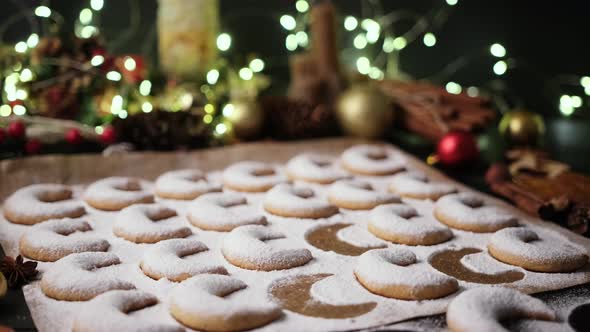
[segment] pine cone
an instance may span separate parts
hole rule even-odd
[[[3,273],[6,278],[9,287],[16,287],[27,283],[34,279],[37,276],[38,272],[36,269],[38,263],[33,261],[27,261],[25,262],[22,256],[18,255],[16,259],[9,256],[4,257],[0,262],[0,272]]]
[[[264,97],[259,100],[266,115],[266,131],[271,137],[279,139],[296,139],[318,137],[331,135],[336,133],[335,123],[332,111],[325,105],[321,104],[315,107],[308,103],[291,99],[284,97]]]
[[[130,116],[126,119],[116,119],[113,123],[116,132],[118,141],[132,143],[137,150],[170,150],[188,148],[195,148],[207,146],[210,140],[210,129],[203,121],[203,113],[199,111],[170,112],[159,110],[155,110],[149,113],[140,113]]]

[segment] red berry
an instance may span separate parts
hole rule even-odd
[[[65,136],[65,140],[69,143],[75,145],[80,144],[83,140],[83,138],[81,134],[79,129],[75,128],[71,128],[66,131]]]
[[[14,138],[20,138],[25,136],[26,128],[23,122],[19,120],[18,120],[11,122],[8,126],[7,131],[8,135]]]
[[[42,147],[42,143],[37,139],[29,139],[25,144],[25,150],[27,154],[35,154],[39,152],[40,151]]]
[[[4,141],[6,136],[5,132],[3,128],[0,128],[0,143],[1,145]]]
[[[104,128],[102,133],[100,136],[101,141],[105,144],[111,144],[115,142],[116,140],[116,134],[115,129],[111,126],[109,126]]]

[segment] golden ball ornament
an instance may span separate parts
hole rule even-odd
[[[1,298],[6,294],[7,288],[7,282],[3,274],[0,271],[0,298]]]
[[[524,145],[533,146],[539,144],[545,132],[545,125],[542,116],[526,110],[516,110],[505,113],[500,121],[498,129],[501,136],[511,145]]]
[[[265,114],[260,104],[254,100],[240,100],[236,101],[233,101],[227,104],[222,110],[224,116],[231,125],[235,136],[242,139],[252,138],[259,135],[264,123]]]
[[[379,88],[369,84],[365,84],[351,87],[342,94],[337,102],[336,111],[337,118],[341,127],[346,134],[369,139],[374,139],[382,137],[391,127],[394,119],[394,113],[393,106],[389,97],[384,94]]]

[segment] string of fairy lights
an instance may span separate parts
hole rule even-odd
[[[399,71],[397,58],[412,42],[422,42],[428,49],[438,45],[437,28],[443,25],[448,16],[448,11],[459,4],[459,0],[446,0],[440,7],[427,15],[423,15],[400,10],[371,17],[359,17],[350,15],[343,17],[341,24],[349,38],[350,44],[342,50],[343,58],[352,60],[347,64],[359,73],[376,80],[388,78],[397,78]],[[29,98],[29,92],[22,86],[36,79],[33,71],[28,67],[17,66],[1,74],[3,88],[0,105],[0,117],[27,115],[27,109],[24,103],[15,103]],[[309,20],[310,3],[306,0],[296,0],[294,4],[296,15],[285,14],[278,17],[278,22],[286,33],[284,46],[290,52],[295,52],[299,49],[307,49],[310,45],[307,31]],[[86,39],[99,35],[100,13],[104,7],[104,0],[89,0],[88,7],[82,8],[75,23],[75,33],[79,38]],[[449,79],[460,69],[468,65],[473,56],[467,55],[457,59],[442,70],[437,78],[447,78],[445,87],[448,92],[454,94],[465,93],[470,96],[478,96],[480,89],[474,86],[463,86],[458,82]],[[516,63],[509,58],[507,49],[501,43],[493,43],[474,56],[490,56],[495,59],[490,72],[499,77],[505,75],[508,71],[517,67]],[[231,115],[233,107],[230,101],[218,106],[211,103],[205,105],[203,121],[208,124],[213,123],[216,135],[223,135],[228,129],[228,124],[222,118]],[[124,76],[118,70],[111,70],[105,73],[99,71],[93,72],[91,68],[101,66],[106,60],[102,54],[92,56],[89,63],[77,63],[69,64],[105,77],[109,81],[120,82]],[[570,116],[584,105],[584,96],[572,94],[561,94],[556,105],[563,116]],[[255,80],[256,75],[264,71],[267,63],[262,59],[256,57],[250,59],[245,66],[235,70],[238,78],[243,81]],[[140,98],[141,112],[149,113],[155,108],[150,99],[152,92],[152,81],[145,79],[137,84],[135,94]],[[204,76],[201,91],[206,94],[214,90],[215,85],[219,84],[223,74],[221,68],[211,68]],[[40,39],[39,31],[33,31],[27,38],[14,44],[14,51],[18,54],[25,54],[38,46]],[[112,114],[124,119],[130,114],[126,108],[126,96],[117,94],[112,97],[110,108]],[[45,4],[32,9],[31,15],[39,19],[46,19],[61,23],[64,19]],[[217,35],[216,46],[222,54],[230,52],[232,45],[232,36],[226,32]],[[590,96],[590,76],[575,76],[565,84],[580,86],[586,96]],[[404,32],[393,30],[395,23],[411,19],[415,24]],[[136,60],[132,57],[125,57],[123,64],[124,70],[133,71],[137,69]],[[192,103],[192,95],[179,96],[180,105],[186,105]],[[6,27],[0,25],[0,43]],[[221,110],[221,119],[217,119],[217,108]],[[96,132],[100,134],[103,126],[96,126]]]
[[[412,42],[420,41],[428,48],[434,47],[438,42],[436,31],[430,29],[443,24],[448,15],[439,15],[444,11],[459,4],[459,0],[446,0],[444,5],[448,8],[441,7],[433,17],[443,16],[445,20],[430,20],[424,15],[408,15],[403,11],[395,12],[364,18],[352,16],[345,16],[342,22],[344,30],[351,35],[352,46],[357,56],[352,63],[358,73],[368,76],[373,79],[393,78],[388,73],[388,61],[395,61],[401,52]],[[288,14],[282,15],[278,21],[287,33],[285,40],[285,48],[291,52],[308,47],[308,37],[305,31],[308,19],[307,14],[310,8],[308,1],[304,0],[297,0],[295,4],[296,16]],[[499,77],[507,74],[508,70],[517,68],[517,63],[509,58],[506,48],[500,43],[493,43],[483,52],[477,52],[472,56],[462,56],[452,63],[446,66],[442,72],[447,79],[452,75],[469,64],[473,57],[485,55],[495,59],[490,72]],[[578,109],[583,106],[583,96],[562,94],[558,101],[558,108],[562,115],[570,116]],[[480,92],[478,87],[472,86],[463,87],[460,83],[448,79],[445,87],[448,92],[454,94],[465,93],[470,96],[477,96]],[[394,34],[388,28],[397,20],[391,18],[409,18],[414,19],[415,25],[404,33]],[[586,96],[590,96],[590,76],[576,76],[573,80],[578,81]],[[372,45],[376,45],[377,52],[367,51]],[[394,55],[389,57],[382,57],[383,54]],[[380,58],[385,60],[378,63]]]

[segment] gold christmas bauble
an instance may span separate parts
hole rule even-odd
[[[545,125],[542,116],[525,110],[516,110],[508,112],[503,115],[498,128],[500,135],[509,143],[513,145],[526,145],[533,146],[539,143],[545,132]]]
[[[337,103],[336,109],[336,113],[340,126],[346,134],[369,139],[374,139],[382,137],[391,126],[393,122],[394,116],[393,108],[390,99],[376,87],[369,84],[354,86],[345,91],[340,97]]]
[[[7,288],[7,282],[3,274],[0,271],[0,298],[1,298],[6,294]]]
[[[259,135],[264,123],[264,112],[260,104],[253,100],[240,100],[236,101],[233,101],[227,104],[223,109],[223,113],[228,122],[232,125],[233,132],[236,137],[243,139],[252,138]]]

